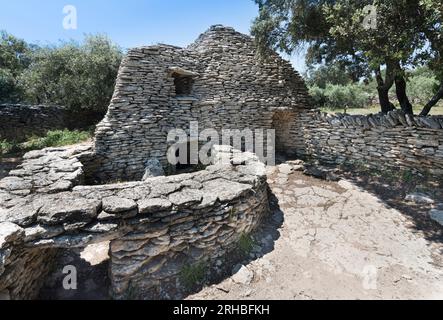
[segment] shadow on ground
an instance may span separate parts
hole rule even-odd
[[[223,261],[223,265],[208,272],[208,278],[202,283],[189,290],[183,298],[185,299],[194,294],[198,293],[206,287],[214,286],[219,291],[226,292],[223,286],[219,286],[227,279],[232,277],[235,272],[242,266],[248,267],[249,264],[261,258],[275,249],[275,244],[281,235],[279,231],[284,222],[284,214],[279,205],[277,197],[269,189],[269,203],[270,209],[269,213],[260,224],[257,229],[247,236],[251,239],[250,248],[247,249],[239,247],[226,256]]]

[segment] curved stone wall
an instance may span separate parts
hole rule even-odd
[[[146,181],[97,186],[81,186],[84,174],[81,158],[91,158],[91,145],[81,145],[71,148],[46,149],[29,153],[24,157],[24,162],[6,178],[0,181],[0,293],[6,291],[14,299],[35,297],[38,286],[30,288],[25,283],[34,284],[48,272],[56,249],[82,247],[94,243],[111,240],[111,278],[114,297],[125,298],[129,290],[138,292],[145,297],[158,297],[159,292],[151,289],[176,280],[184,263],[211,262],[231,249],[242,234],[249,232],[257,226],[268,209],[267,187],[264,166],[253,154],[228,152],[230,159],[227,164],[216,164],[203,171],[176,176],[152,178]],[[24,273],[17,265],[26,266],[34,271]],[[9,279],[20,279],[16,284]],[[17,283],[23,284],[17,289]]]

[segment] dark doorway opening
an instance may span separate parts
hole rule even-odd
[[[185,75],[181,75],[177,73],[174,73],[173,76],[174,78],[175,92],[177,96],[187,96],[192,95],[194,80],[191,76]]]
[[[277,152],[282,153],[290,153],[289,151],[293,149],[293,145],[294,143],[293,138],[293,134],[291,131],[293,130],[293,126],[295,122],[295,114],[291,111],[279,111],[274,114],[273,118],[273,122],[272,126],[275,131],[275,142],[276,146],[275,147]]]

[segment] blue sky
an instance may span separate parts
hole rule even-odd
[[[28,41],[42,45],[70,39],[81,40],[85,34],[105,33],[115,42],[124,48],[161,43],[185,46],[193,41],[212,24],[222,24],[230,26],[243,33],[249,33],[251,23],[258,13],[258,8],[252,0],[46,0],[42,1],[34,0],[0,0],[0,28]],[[64,30],[63,25],[63,8],[67,5],[76,6],[78,27],[76,30]],[[304,58],[300,55],[291,58],[295,68],[300,71],[304,71]]]

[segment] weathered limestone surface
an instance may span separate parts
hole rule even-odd
[[[2,124],[0,127],[0,138],[5,139],[10,139],[15,141],[22,140],[29,136],[36,134],[40,135],[45,133],[50,130],[61,129],[65,128],[65,109],[61,107],[37,106],[13,105],[6,105],[2,104],[0,107],[0,123]]]
[[[33,298],[50,267],[57,249],[66,248],[84,247],[90,244],[111,240],[111,278],[114,296],[122,299],[135,290],[145,297],[160,297],[162,293],[151,288],[157,288],[176,279],[184,263],[211,262],[231,249],[243,232],[249,232],[257,226],[268,209],[267,189],[265,167],[254,154],[246,153],[234,153],[228,148],[228,163],[217,163],[202,171],[182,175],[152,178],[145,181],[96,186],[80,186],[83,176],[81,158],[89,155],[90,149],[88,145],[70,148],[48,149],[26,154],[23,164],[8,177],[0,181],[0,272],[0,293],[6,291],[12,299]],[[66,187],[58,189],[54,188],[61,181],[67,181]]]
[[[314,110],[300,113],[296,120],[296,124],[291,132],[293,137],[297,144],[296,150],[298,154],[321,160],[325,162],[338,164],[346,162],[360,163],[379,168],[393,167],[414,170],[428,171],[433,174],[439,175],[443,174],[443,116],[416,117],[405,115],[399,111],[394,111],[386,115],[357,116],[324,114]]]
[[[68,129],[75,129],[86,128],[95,124],[103,118],[103,114],[97,112],[85,110],[81,112],[73,112],[66,108],[58,106],[38,105],[1,104],[0,105],[0,139],[5,139],[15,141],[22,141],[33,135],[42,135],[51,130],[70,128]]]
[[[55,255],[56,249],[47,249],[43,250],[37,249],[28,249],[23,246],[25,235],[25,230],[15,224],[8,222],[0,222],[0,296],[4,299],[31,299],[36,297],[40,288],[51,269],[51,262]]]
[[[293,145],[289,132],[291,115],[300,110],[311,106],[306,86],[301,78],[289,63],[273,52],[267,60],[259,60],[254,42],[250,37],[237,32],[231,28],[220,26],[214,26],[201,35],[195,43],[186,48],[161,45],[131,49],[121,65],[114,95],[105,118],[97,127],[95,147],[98,156],[104,158],[97,174],[105,181],[118,179],[131,180],[140,180],[143,175],[145,162],[152,158],[158,159],[166,170],[168,163],[166,157],[168,147],[167,134],[172,129],[181,129],[189,131],[189,121],[198,121],[201,130],[212,128],[220,132],[221,129],[266,129],[277,128],[279,132],[279,147],[285,149]],[[187,96],[177,95],[174,83],[174,74],[191,75],[194,83],[191,94]],[[279,116],[281,113],[290,117]]]
[[[15,299],[35,298],[58,250],[82,247],[110,240],[110,274],[113,296],[118,299],[129,298],[179,298],[180,274],[184,266],[200,263],[211,264],[217,261],[234,247],[242,234],[254,230],[268,211],[268,190],[265,167],[253,153],[235,151],[229,146],[216,147],[213,151],[213,164],[202,171],[174,176],[163,176],[167,168],[167,133],[172,129],[188,130],[190,121],[198,121],[200,129],[276,129],[276,149],[331,163],[358,162],[377,167],[396,167],[427,170],[434,174],[443,174],[443,119],[439,117],[411,117],[395,111],[385,115],[358,116],[326,115],[312,108],[304,83],[290,65],[275,54],[265,60],[258,59],[252,39],[227,27],[213,26],[192,45],[185,49],[163,45],[137,48],[130,51],[121,66],[114,95],[106,117],[97,127],[94,146],[88,144],[67,148],[52,148],[30,152],[24,156],[24,162],[0,182],[0,296]],[[289,173],[302,170],[304,166],[283,164],[278,167],[281,174],[277,183],[287,183]],[[240,267],[237,279],[242,284],[250,281],[249,270]],[[430,213],[433,219],[441,222],[441,207]],[[101,181],[135,181],[92,186]],[[418,201],[418,197],[411,197],[411,201]]]

